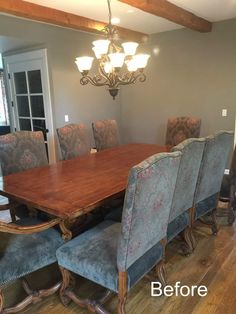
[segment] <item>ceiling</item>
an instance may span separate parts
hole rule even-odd
[[[167,20],[145,12],[115,0],[111,0],[112,16],[120,18],[120,26],[133,30],[149,34],[182,28],[183,26],[174,23]],[[198,16],[213,22],[234,18],[236,18],[236,0],[168,0],[172,3],[178,5],[178,6],[191,12]],[[23,0],[25,1],[45,6],[67,12],[104,22],[108,22],[108,17],[107,0],[39,0]]]

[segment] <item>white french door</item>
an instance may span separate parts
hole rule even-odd
[[[55,156],[54,133],[50,93],[46,48],[29,52],[12,55],[3,58],[7,77],[8,77],[8,88],[11,105],[10,107],[12,127],[16,130],[42,131],[44,135],[45,143],[50,163],[55,162]]]

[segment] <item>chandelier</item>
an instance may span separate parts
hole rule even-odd
[[[102,31],[105,33],[107,39],[92,41],[93,47],[92,49],[98,62],[98,73],[93,76],[88,75],[90,70],[91,70],[94,58],[89,56],[77,57],[75,62],[82,75],[80,82],[83,85],[90,83],[95,86],[106,86],[110,94],[114,100],[118,93],[120,85],[127,85],[136,83],[138,81],[143,82],[147,79],[144,73],[144,69],[146,66],[150,56],[147,54],[136,54],[136,50],[139,44],[135,42],[125,42],[120,45],[117,42],[117,30],[110,20],[112,20],[110,0],[107,0],[109,15],[109,22]]]

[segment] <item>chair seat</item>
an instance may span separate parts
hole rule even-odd
[[[0,232],[0,286],[37,270],[53,263],[56,262],[56,249],[64,243],[64,242],[59,232],[53,228],[51,228],[44,231],[27,235],[19,235]],[[41,223],[41,220],[34,218],[27,218],[17,221],[17,224],[22,226],[33,225]]]
[[[186,211],[180,215],[173,220],[173,221],[168,224],[167,233],[167,241],[169,242],[175,237],[189,225],[189,213]]]
[[[205,199],[196,204],[195,209],[196,207],[195,216],[195,220],[200,218],[209,212],[213,209],[217,207],[218,199],[218,193],[216,193]]]
[[[59,265],[79,275],[103,286],[113,291],[118,292],[118,280],[117,257],[117,248],[121,225],[122,224],[107,220],[68,242],[59,248],[56,253]],[[157,244],[152,248],[143,256],[134,263],[128,270],[128,290],[153,267],[162,258],[163,250],[161,245]]]

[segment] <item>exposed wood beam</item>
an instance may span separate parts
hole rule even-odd
[[[140,1],[134,0],[117,0],[152,14],[169,20],[176,23],[184,26],[191,29],[201,32],[210,32],[212,29],[212,23],[202,18],[197,16],[190,12],[182,8],[177,6],[166,0],[138,0]]]
[[[106,23],[101,22],[73,14],[47,7],[31,3],[20,0],[0,0],[0,12],[6,13],[12,15],[29,19],[57,25],[70,28],[88,32],[93,33],[100,34]],[[142,42],[148,35],[121,27],[117,27],[121,38],[126,39]]]

